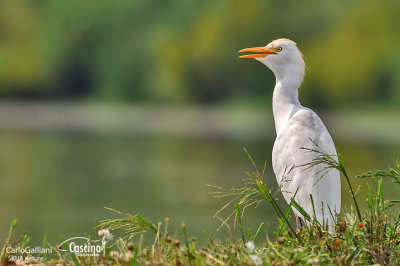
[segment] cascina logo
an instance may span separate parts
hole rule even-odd
[[[58,247],[58,251],[68,251],[78,256],[98,256],[103,251],[107,244],[113,237],[109,231],[105,229],[101,229],[99,232],[99,236],[102,236],[102,238],[97,240],[91,240],[85,237],[74,237],[66,240],[61,243]]]

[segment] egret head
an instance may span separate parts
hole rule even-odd
[[[305,63],[303,59],[303,55],[297,47],[297,45],[294,41],[287,39],[277,39],[265,46],[259,47],[248,48],[240,50],[239,52],[254,52],[256,53],[239,56],[242,58],[253,58],[259,61],[264,64],[273,71],[278,78],[290,75],[299,75],[304,76],[305,68]]]

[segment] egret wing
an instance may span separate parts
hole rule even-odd
[[[273,167],[278,183],[288,204],[298,189],[295,199],[309,215],[313,217],[314,212],[311,204],[310,193],[313,197],[316,215],[318,220],[321,224],[326,220],[330,225],[333,220],[331,213],[340,212],[341,200],[340,177],[338,170],[334,169],[325,169],[327,165],[321,164],[311,167],[306,164],[311,162],[319,154],[302,148],[317,150],[327,154],[336,156],[336,150],[332,139],[320,118],[311,109],[303,108],[292,115],[279,133],[274,144],[272,157]],[[303,217],[295,208],[294,211],[298,216]]]

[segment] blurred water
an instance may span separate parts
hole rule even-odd
[[[61,237],[67,238],[75,236],[96,235],[94,228],[97,219],[116,217],[105,206],[125,212],[135,213],[139,212],[154,222],[161,221],[165,217],[172,217],[172,230],[179,231],[181,222],[185,220],[189,235],[196,235],[203,244],[207,240],[202,231],[206,230],[214,237],[228,236],[225,227],[219,234],[215,231],[220,223],[213,215],[225,201],[214,199],[209,194],[210,190],[205,184],[219,185],[228,188],[233,185],[240,185],[244,172],[252,169],[243,148],[245,146],[261,168],[265,159],[270,161],[273,140],[273,136],[248,138],[238,138],[213,134],[201,136],[176,136],[172,134],[119,134],[111,132],[103,134],[92,131],[47,131],[20,129],[0,131],[0,174],[1,182],[0,205],[0,238],[4,239],[11,219],[15,217],[19,219],[18,233],[27,232],[32,236],[32,242],[40,244],[45,233],[52,244],[58,242]],[[376,168],[387,168],[400,153],[399,143],[345,141],[342,137],[336,143],[345,160],[350,176]],[[261,221],[266,222],[271,230],[276,217],[273,210],[265,203],[257,209],[249,211],[248,216],[244,218],[245,225],[256,229]],[[398,197],[399,187],[386,185],[387,197]],[[267,182],[272,188],[276,188],[276,182],[268,162]],[[348,207],[350,203],[347,185],[342,180],[344,206]],[[365,186],[359,196],[361,206],[365,206]],[[356,187],[362,181],[354,181]]]

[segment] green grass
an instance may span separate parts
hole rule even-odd
[[[155,224],[141,214],[125,214],[109,208],[120,217],[116,219],[107,219],[100,222],[97,228],[118,232],[123,236],[114,240],[99,256],[93,257],[76,256],[72,253],[61,253],[44,238],[43,247],[51,247],[54,251],[52,257],[43,257],[43,262],[48,264],[57,263],[83,265],[104,264],[131,265],[176,264],[197,265],[212,264],[249,265],[262,264],[266,265],[327,264],[362,265],[371,264],[400,265],[400,214],[393,211],[392,207],[398,204],[399,200],[386,200],[382,191],[382,182],[385,177],[391,179],[395,185],[400,185],[400,164],[396,161],[396,166],[388,170],[376,170],[362,174],[356,177],[368,179],[367,190],[368,207],[363,213],[358,209],[357,194],[353,189],[341,156],[336,161],[334,157],[311,150],[307,151],[318,153],[316,159],[304,167],[311,167],[322,163],[327,169],[334,168],[338,169],[346,180],[354,202],[355,210],[345,211],[338,215],[334,233],[329,233],[326,227],[314,220],[293,200],[285,210],[281,209],[277,203],[277,191],[272,192],[263,181],[266,165],[260,172],[250,156],[249,158],[253,166],[253,171],[247,173],[242,187],[226,189],[218,186],[210,186],[214,197],[225,198],[228,202],[214,215],[221,219],[221,227],[226,227],[231,231],[231,225],[240,232],[240,237],[236,239],[231,236],[221,239],[214,239],[208,232],[203,231],[208,240],[208,245],[199,247],[195,237],[188,237],[185,223],[181,224],[181,232],[169,232],[169,217]],[[258,207],[264,201],[268,202],[276,212],[277,220],[273,239],[269,238],[263,223],[252,228],[243,228],[243,222],[247,208]],[[0,259],[2,263],[10,263],[5,247],[27,247],[30,238],[26,235],[13,241],[12,236],[18,221],[13,220],[8,235],[1,250]],[[302,212],[310,223],[299,231],[295,230],[291,222],[291,206]],[[143,234],[153,234],[155,240],[148,242],[144,241]],[[29,254],[19,254],[25,257]],[[224,219],[219,217],[225,215]]]

